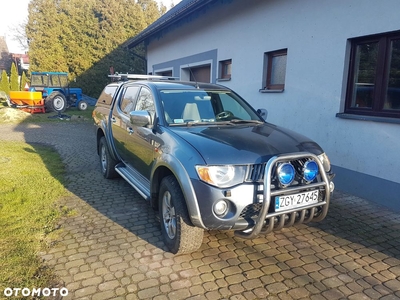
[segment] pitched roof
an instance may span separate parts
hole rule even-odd
[[[144,41],[157,34],[161,34],[161,32],[183,20],[187,17],[193,14],[201,9],[205,9],[207,5],[213,2],[216,2],[216,0],[183,0],[168,11],[153,23],[144,30],[134,37],[128,40],[125,44],[128,48],[132,48]]]

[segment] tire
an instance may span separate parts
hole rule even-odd
[[[52,112],[54,111],[53,107],[52,102],[51,100],[46,98],[45,101],[45,108],[46,112]]]
[[[188,213],[183,194],[176,178],[172,175],[166,177],[161,181],[159,195],[159,210],[161,225],[161,230],[164,242],[168,249],[174,254],[189,253],[195,251],[200,248],[203,240],[204,229],[196,227],[191,224]]]
[[[100,138],[98,151],[100,159],[100,161],[101,171],[104,177],[104,178],[109,179],[118,177],[118,173],[115,171],[115,167],[117,163],[111,156],[107,145],[105,137],[104,136]]]
[[[58,92],[53,92],[47,97],[45,101],[47,105],[46,104],[46,109],[48,106],[49,110],[51,110],[60,113],[64,112],[66,110],[67,106],[67,101],[65,97],[62,93]]]
[[[78,110],[83,111],[87,109],[88,105],[89,104],[85,101],[83,100],[79,102],[77,106],[78,108]]]

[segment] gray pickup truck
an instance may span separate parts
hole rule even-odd
[[[231,89],[215,84],[165,80],[156,76],[138,76],[126,74],[125,79],[106,86],[98,99],[93,115],[96,126],[97,144],[102,172],[105,178],[122,177],[144,198],[150,202],[152,206],[159,214],[163,239],[168,249],[173,253],[185,253],[197,250],[202,244],[204,230],[233,230],[237,236],[248,239],[296,224],[321,221],[327,214],[331,194],[334,190],[333,177],[328,157],[318,144],[302,135],[266,122],[262,116],[265,110],[257,111]]]

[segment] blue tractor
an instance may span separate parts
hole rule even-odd
[[[31,72],[31,79],[29,91],[41,92],[46,111],[54,111],[60,113],[64,112],[69,107],[76,107],[80,110],[86,110],[88,106],[87,102],[83,100],[81,88],[69,88],[68,73],[64,72]]]

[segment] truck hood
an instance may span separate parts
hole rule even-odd
[[[178,135],[194,147],[198,151],[208,165],[218,164],[254,164],[266,162],[272,157],[279,154],[298,152],[310,152],[317,155],[323,153],[321,147],[313,141],[304,136],[284,128],[268,123],[258,125],[250,124],[238,124],[206,127],[200,126],[178,127],[170,128],[174,133]]]

